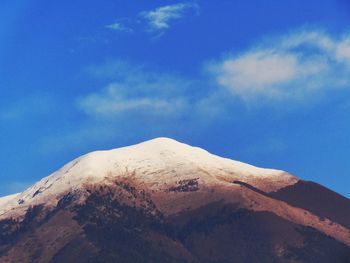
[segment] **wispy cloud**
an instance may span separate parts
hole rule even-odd
[[[164,34],[165,30],[169,29],[171,25],[174,21],[182,19],[189,15],[197,15],[199,12],[199,5],[194,2],[184,2],[180,3],[158,7],[152,10],[142,11],[138,13],[135,17],[131,17],[118,19],[114,22],[105,26],[106,29],[113,31],[124,32],[129,33],[136,32],[140,32],[144,31],[150,33],[157,33],[157,37],[158,37]]]
[[[247,101],[263,98],[271,100],[277,100],[282,101],[292,99],[302,100],[308,98],[312,98],[314,94],[321,95],[328,91],[340,88],[350,87],[350,35],[346,35],[339,37],[334,37],[322,31],[303,31],[280,37],[261,43],[254,48],[236,55],[231,55],[225,56],[222,60],[212,63],[209,68],[211,72],[214,76],[218,85],[225,88],[231,92]]]
[[[179,133],[184,134],[192,132],[196,129],[200,130],[215,117],[211,108],[217,100],[205,100],[207,94],[203,87],[195,80],[174,72],[166,72],[149,65],[131,63],[119,60],[88,67],[85,71],[86,77],[94,80],[92,86],[87,88],[92,91],[83,94],[76,98],[75,105],[79,113],[85,115],[79,122],[64,130],[49,135],[40,142],[40,149],[44,152],[56,152],[77,147],[83,148],[87,146],[87,141],[90,145],[100,145],[107,142],[114,143],[119,140],[124,140],[128,137],[143,136],[142,140],[150,137],[165,136],[174,136]]]
[[[147,22],[151,30],[164,30],[169,28],[172,21],[178,20],[182,18],[187,14],[197,12],[199,8],[197,4],[193,3],[180,3],[176,4],[170,5],[160,7],[150,11],[145,11],[140,14]]]
[[[120,114],[132,113],[140,115],[174,115],[181,114],[188,105],[187,98],[184,93],[189,85],[189,82],[181,78],[168,74],[150,71],[141,66],[132,66],[128,63],[118,61],[95,68],[89,68],[87,71],[95,76],[107,78],[111,81],[108,85],[97,92],[91,93],[79,98],[77,102],[79,108],[89,115],[93,116],[108,117],[114,117]]]
[[[133,29],[129,28],[131,27],[128,27],[121,22],[115,22],[111,24],[105,26],[105,28],[115,31],[124,32],[130,33],[133,32]]]
[[[130,87],[116,83],[112,83],[101,91],[97,93],[90,94],[82,98],[80,98],[78,103],[80,108],[84,110],[87,114],[92,115],[104,116],[108,117],[127,112],[133,112],[141,114],[153,114],[160,115],[178,113],[183,110],[183,107],[186,106],[186,101],[182,98],[175,98],[171,99],[162,97],[158,98],[149,94],[134,97],[128,96],[127,91]]]

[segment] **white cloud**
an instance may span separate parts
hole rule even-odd
[[[338,44],[336,47],[336,56],[338,60],[343,61],[349,64],[350,66],[350,37],[346,38],[348,39],[345,39],[339,43]]]
[[[126,26],[120,22],[115,22],[111,24],[105,26],[106,28],[114,31],[127,32],[131,33],[133,30],[130,28]]]
[[[225,86],[232,84],[243,89],[251,87],[261,88],[267,85],[273,85],[288,81],[295,77],[297,64],[297,59],[293,56],[289,54],[277,53],[269,51],[259,51],[233,59],[229,59],[224,61],[221,68],[222,72],[218,79],[220,84]]]
[[[141,16],[145,19],[146,19],[151,30],[161,30],[168,29],[170,26],[170,22],[176,20],[178,20],[185,16],[187,11],[197,11],[198,9],[198,5],[193,3],[180,3],[176,4],[170,5],[160,7],[154,10],[141,12]]]
[[[95,146],[107,143],[113,143],[117,141],[138,136],[143,140],[149,137],[168,136],[172,137],[178,134],[184,134],[193,132],[193,128],[201,130],[211,116],[209,116],[210,108],[208,102],[205,106],[204,112],[199,102],[202,92],[196,82],[187,79],[182,75],[174,72],[168,73],[163,72],[156,68],[139,64],[134,64],[123,61],[111,61],[100,65],[90,66],[84,71],[89,78],[98,79],[97,83],[106,82],[105,86],[93,87],[86,87],[93,91],[87,91],[76,99],[76,108],[87,117],[80,120],[78,124],[56,133],[50,134],[41,141],[39,148],[43,153],[51,153],[68,149],[83,148],[90,144]]]
[[[80,99],[78,103],[81,109],[83,109],[86,113],[90,115],[109,116],[129,112],[137,112],[141,115],[145,113],[161,115],[166,114],[179,113],[185,105],[187,103],[181,98],[176,98],[172,99],[166,98],[159,98],[150,94],[141,96],[129,97],[126,93],[126,89],[130,88],[117,83],[113,83],[98,93],[90,94]]]
[[[179,20],[183,18],[188,15],[198,14],[199,8],[198,4],[194,2],[185,2],[169,5],[159,7],[152,10],[139,12],[137,17],[119,18],[114,22],[105,26],[108,30],[123,32],[131,33],[141,31],[145,31],[151,33],[157,33],[157,35],[153,38],[157,38],[163,35],[165,30],[169,28],[172,22]]]
[[[244,52],[239,55],[230,55],[221,60],[210,65],[210,71],[214,76],[218,85],[225,88],[231,92],[247,101],[263,98],[273,100],[300,99],[311,98],[315,94],[322,94],[331,89],[350,87],[350,40],[349,36],[345,36],[338,38],[333,37],[323,32],[317,31],[304,31],[273,39],[258,46],[259,47]]]
[[[122,114],[135,114],[139,116],[172,116],[182,114],[188,105],[188,99],[185,94],[186,90],[190,83],[182,78],[175,75],[161,73],[146,69],[142,66],[134,66],[125,62],[117,61],[118,62],[108,63],[102,66],[88,68],[88,73],[94,76],[104,78],[111,81],[106,87],[96,92],[88,94],[79,98],[77,102],[80,109],[89,115],[93,116],[108,117],[115,117]]]

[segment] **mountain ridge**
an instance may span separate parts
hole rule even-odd
[[[202,149],[184,144],[168,138],[158,138],[140,144],[106,151],[93,152],[79,157],[23,192],[0,200],[0,262],[46,263],[63,262],[101,263],[130,262],[209,263],[265,262],[284,263],[327,263],[331,262],[350,263],[350,229],[348,225],[350,201],[317,184],[306,182],[284,171],[257,167],[214,155]]]
[[[297,182],[297,178],[283,171],[271,169],[260,168],[247,164],[214,155],[200,148],[191,146],[181,143],[169,138],[159,137],[145,142],[130,146],[104,151],[95,151],[81,156],[63,166],[62,168],[41,180],[25,191],[16,195],[5,197],[9,202],[3,202],[5,208],[0,209],[0,219],[7,209],[11,209],[15,206],[18,207],[53,202],[53,206],[57,201],[54,196],[67,192],[81,188],[84,183],[91,182],[97,183],[102,181],[109,176],[120,176],[136,171],[141,179],[149,182],[153,184],[163,181],[171,180],[175,177],[187,179],[186,174],[190,173],[186,169],[187,165],[193,170],[195,169],[189,166],[195,166],[208,183],[217,180],[228,181],[237,179],[250,182],[254,180],[253,184],[259,184],[259,180],[263,179],[268,179],[274,183],[270,185],[258,185],[263,188],[274,188],[268,190],[275,190],[284,186]],[[161,170],[170,169],[175,173],[169,175],[169,173],[163,174]],[[154,171],[160,171],[160,175],[156,176]],[[46,191],[48,196],[43,197]],[[11,203],[7,208],[6,203]],[[146,169],[152,169],[151,173]],[[236,177],[231,173],[237,173]],[[216,174],[212,177],[210,173]],[[0,198],[0,202],[5,198]],[[227,171],[222,170],[226,168]]]

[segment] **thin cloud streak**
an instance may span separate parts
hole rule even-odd
[[[115,31],[124,32],[130,33],[134,31],[132,29],[128,27],[123,24],[121,23],[123,22],[115,22],[111,24],[105,26],[105,28]]]
[[[155,98],[149,95],[138,97],[128,97],[125,91],[126,87],[121,86],[117,83],[112,83],[100,92],[91,94],[79,99],[78,104],[81,109],[86,113],[90,115],[107,116],[121,114],[126,112],[139,111],[143,113],[147,112],[148,114],[157,115],[164,115],[178,113],[186,106],[185,100],[181,98],[170,99],[164,98]]]
[[[78,108],[88,115],[94,117],[113,118],[127,114],[131,114],[146,117],[153,117],[170,116],[174,117],[183,115],[188,110],[189,104],[189,100],[187,92],[193,83],[175,74],[168,74],[149,69],[141,65],[133,65],[129,63],[121,61],[116,61],[96,67],[89,67],[86,72],[94,77],[106,79],[109,83],[101,89],[95,92],[82,96],[77,99],[77,104]]]
[[[164,30],[169,28],[172,21],[178,20],[184,17],[188,11],[198,12],[199,6],[194,3],[178,3],[178,4],[163,6],[150,11],[145,11],[140,13],[141,17],[143,17],[148,23],[150,30]]]
[[[175,4],[158,7],[152,10],[142,11],[138,13],[137,17],[123,18],[119,19],[112,23],[105,26],[106,29],[113,31],[129,33],[136,32],[140,30],[150,33],[158,33],[156,38],[163,35],[165,31],[169,29],[174,22],[182,19],[187,16],[199,14],[199,4],[192,2],[184,2]],[[140,25],[145,25],[140,27]]]

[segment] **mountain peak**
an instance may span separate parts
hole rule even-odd
[[[120,148],[113,149],[112,151],[126,151],[126,149],[135,150],[139,150],[149,152],[157,152],[165,150],[173,151],[175,152],[182,153],[188,151],[197,151],[199,150],[203,152],[207,152],[206,151],[198,147],[194,147],[189,145],[185,143],[180,142],[174,139],[166,137],[156,137],[158,138],[151,139],[137,144],[124,147]]]
[[[134,145],[110,150],[92,152],[82,156],[70,162],[57,171],[35,184],[31,187],[18,195],[1,199],[0,201],[3,205],[0,210],[0,215],[5,214],[10,210],[22,210],[34,205],[42,204],[54,206],[64,194],[83,190],[88,185],[105,184],[112,180],[119,180],[123,178],[131,178],[152,191],[164,191],[176,185],[181,181],[193,180],[194,176],[197,183],[207,187],[214,185],[227,184],[231,186],[234,181],[244,182],[265,191],[273,191],[296,182],[297,178],[285,172],[279,170],[258,168],[254,166],[214,155],[198,147],[194,147],[169,138],[160,137]]]
[[[181,144],[180,142],[174,139],[167,137],[156,137],[156,138],[148,140],[142,143],[159,144],[168,145],[177,144]]]

